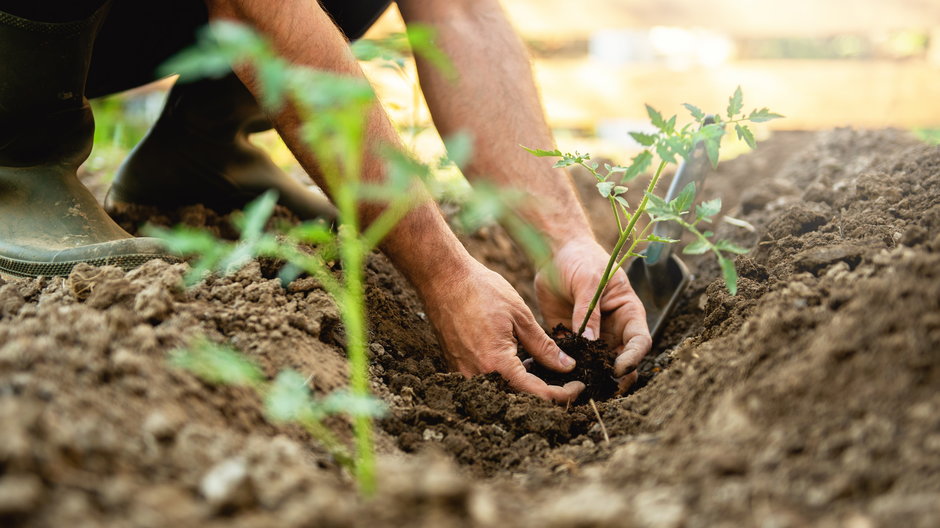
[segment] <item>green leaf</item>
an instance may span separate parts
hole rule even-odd
[[[626,186],[616,185],[611,193],[611,194],[615,196],[625,193],[629,190]]]
[[[429,62],[441,73],[450,80],[454,80],[458,77],[456,69],[450,59],[436,43],[437,32],[434,27],[422,24],[409,24],[406,30],[406,35],[408,43],[416,56],[423,58]]]
[[[458,167],[463,169],[470,160],[473,153],[473,136],[469,132],[461,131],[450,135],[444,139],[448,160]]]
[[[681,214],[689,210],[694,201],[696,193],[696,187],[695,182],[689,182],[682,190],[676,198],[670,204],[673,208],[674,212]]]
[[[749,116],[748,115],[748,120],[754,123],[759,123],[785,117],[785,116],[770,111],[769,108],[765,107],[758,110],[753,110]]]
[[[655,134],[650,134],[639,132],[629,132],[629,134],[635,141],[641,145],[646,147],[651,146],[655,143],[658,136]]]
[[[651,234],[647,237],[647,241],[651,242],[672,243],[676,243],[679,241],[676,239],[669,238],[667,237],[663,237]]]
[[[626,210],[629,210],[630,207],[628,201],[622,196],[617,195],[619,196],[615,196],[615,200]]]
[[[729,103],[727,109],[727,116],[729,119],[733,119],[735,115],[741,112],[743,105],[743,94],[740,86],[738,86],[735,91],[733,95],[729,99]]]
[[[648,150],[645,150],[635,156],[621,179],[622,183],[631,181],[648,169],[651,164],[653,157],[652,153]]]
[[[657,143],[655,148],[657,153],[662,160],[671,163],[677,163],[677,160],[675,156],[675,152],[671,149],[669,144],[665,141],[661,141]]]
[[[705,117],[705,113],[701,109],[694,105],[687,103],[682,104],[690,113],[695,120],[699,122],[703,121]]]
[[[738,139],[744,140],[751,149],[755,149],[757,145],[756,146],[756,141],[754,136],[750,129],[745,125],[735,124],[735,128],[737,135]]]
[[[668,145],[670,150],[684,159],[688,159],[691,149],[691,138],[684,138],[677,136],[670,136],[664,139]]]
[[[362,395],[354,394],[348,391],[343,390],[330,393],[318,403],[318,407],[326,414],[344,414],[355,417],[362,416],[376,418],[381,418],[387,414],[387,407],[383,401],[371,395]]]
[[[259,367],[236,351],[228,346],[216,344],[203,337],[197,339],[187,348],[174,351],[171,355],[171,364],[189,371],[207,382],[226,385],[245,386],[255,385],[263,379],[263,375]]]
[[[278,374],[266,393],[265,400],[266,413],[272,420],[285,422],[290,421],[299,421],[310,414],[313,402],[306,384],[306,379],[299,373],[293,370],[284,370]]]
[[[713,169],[718,167],[719,159],[719,155],[721,136],[709,138],[704,141],[706,153]]]
[[[683,250],[683,254],[689,254],[696,255],[705,253],[711,249],[711,245],[706,241],[699,239],[686,246]]]
[[[532,149],[524,146],[520,145],[523,149],[537,157],[563,157],[563,153],[557,149],[553,150]]]
[[[322,244],[332,241],[335,237],[335,232],[321,219],[316,221],[308,221],[293,227],[287,232],[287,236],[291,239],[301,242],[312,244]]]
[[[611,192],[616,184],[615,182],[603,181],[597,183],[596,186],[598,191],[602,197],[606,198],[610,196]]]
[[[667,134],[671,134],[675,132],[675,127],[677,120],[677,116],[673,115],[665,124],[664,130]]]
[[[740,246],[739,246],[728,240],[722,240],[716,241],[715,246],[718,250],[738,254],[744,254],[748,253],[748,250]]]
[[[664,132],[667,127],[667,124],[663,117],[661,113],[649,105],[647,103],[646,108],[647,112],[652,124],[657,128]]]
[[[722,269],[723,275],[726,285],[727,290],[733,295],[736,295],[737,289],[737,281],[738,275],[735,266],[734,261],[725,257],[719,257],[719,262]]]
[[[719,213],[721,209],[721,198],[715,198],[715,199],[704,201],[696,206],[696,219],[710,222],[713,216]]]
[[[242,216],[235,218],[235,224],[241,231],[241,240],[247,240],[255,239],[260,236],[272,213],[277,202],[278,194],[276,190],[270,189],[244,207]]]
[[[645,195],[648,197],[649,203],[648,207],[655,207],[667,211],[672,212],[672,208],[669,203],[662,198],[656,195],[646,191]]]

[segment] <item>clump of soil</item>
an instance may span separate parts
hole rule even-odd
[[[577,364],[571,372],[560,373],[534,362],[531,371],[551,385],[563,385],[571,381],[580,381],[586,384],[576,403],[583,404],[590,400],[603,401],[613,397],[617,391],[619,385],[614,377],[614,367],[610,349],[603,340],[590,341],[578,335],[563,325],[557,325],[550,334],[555,343],[567,354],[576,360]]]

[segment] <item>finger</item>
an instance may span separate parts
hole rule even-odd
[[[583,289],[576,294],[572,316],[572,324],[571,329],[576,332],[580,327],[590,307],[594,292],[588,289]],[[596,308],[592,311],[582,336],[591,341],[596,340],[600,334],[601,318],[600,310]]]
[[[626,326],[623,333],[624,342],[626,343],[615,361],[614,370],[616,376],[623,376],[636,369],[643,358],[650,350],[652,343],[646,322],[641,319],[632,319]]]
[[[561,372],[567,372],[575,368],[575,360],[563,352],[536,322],[532,314],[524,314],[514,322],[516,337],[530,355],[539,363],[548,368]]]
[[[628,374],[619,378],[618,381],[618,387],[617,394],[621,395],[625,393],[635,384],[639,377],[638,373],[635,369],[634,371]]]
[[[521,362],[517,360],[500,372],[500,373],[513,389],[535,395],[543,399],[563,404],[575,401],[580,393],[585,387],[584,383],[577,381],[569,382],[562,386],[549,385],[542,379],[526,371]]]

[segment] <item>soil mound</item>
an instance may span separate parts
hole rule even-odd
[[[299,428],[270,423],[255,395],[246,389],[210,385],[170,365],[167,355],[196,335],[230,343],[261,365],[268,377],[287,367],[308,375],[310,388],[321,395],[344,385],[343,333],[334,303],[309,279],[282,286],[271,263],[255,263],[232,276],[210,279],[187,291],[178,286],[186,267],[154,261],[133,272],[81,266],[68,278],[0,281],[0,524],[14,526],[639,526],[936,526],[940,521],[940,217],[940,148],[921,145],[901,132],[836,130],[819,134],[781,134],[753,154],[725,163],[709,181],[704,197],[722,195],[728,212],[757,226],[755,234],[719,224],[718,233],[754,250],[738,259],[739,295],[728,296],[711,259],[689,258],[697,278],[641,370],[641,382],[632,394],[597,404],[611,442],[607,443],[590,406],[561,407],[509,391],[494,375],[470,379],[446,372],[432,331],[412,290],[379,254],[370,259],[368,276],[374,389],[391,406],[380,430],[381,479],[379,495],[370,500],[357,499],[351,479]],[[532,276],[500,230],[490,229],[467,244],[488,248],[484,261],[519,278]],[[180,220],[231,235],[226,218],[197,207],[171,213],[129,212],[120,220],[133,230],[144,217],[167,225]],[[349,434],[343,419],[331,423],[341,436]]]

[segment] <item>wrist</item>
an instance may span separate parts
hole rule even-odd
[[[397,268],[413,286],[422,298],[427,298],[448,287],[456,279],[469,275],[473,266],[476,262],[449,228],[434,203],[428,203],[417,208],[410,213],[395,227],[381,246],[383,251]]]

